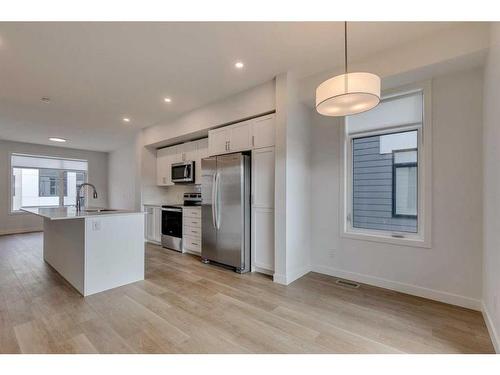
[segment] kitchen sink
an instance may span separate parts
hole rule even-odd
[[[119,211],[115,209],[113,209],[97,208],[95,209],[86,209],[83,211],[88,212],[94,212],[98,213],[103,212],[110,212]]]

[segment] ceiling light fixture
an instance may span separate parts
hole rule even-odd
[[[63,143],[67,141],[66,139],[55,137],[50,137],[49,140],[55,142]]]
[[[244,67],[244,63],[240,61],[236,62],[234,66],[238,69],[242,69]]]
[[[130,118],[125,118],[127,117],[123,118],[123,121],[128,123],[129,122],[131,121]]]
[[[172,101],[172,99],[168,97],[165,97],[164,100],[166,103],[171,103]]]
[[[316,90],[316,108],[319,113],[326,116],[346,116],[367,111],[378,105],[380,101],[380,88],[381,84],[380,77],[374,74],[365,72],[358,72],[348,73],[347,56],[347,22],[344,22],[344,74],[339,75],[329,79],[320,84]]]

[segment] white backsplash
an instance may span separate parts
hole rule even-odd
[[[200,190],[199,185],[173,185],[175,186],[161,187],[157,186],[143,187],[143,204],[178,204],[183,202],[183,194],[187,192],[199,192]]]

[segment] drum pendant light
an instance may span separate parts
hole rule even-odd
[[[378,105],[380,101],[380,92],[381,82],[379,77],[375,74],[364,72],[356,72],[348,73],[347,60],[347,21],[344,24],[344,44],[345,60],[344,58],[345,69],[344,74],[336,76],[325,81],[318,86],[316,90],[316,108],[319,113],[326,116],[343,116],[350,115],[367,111]]]

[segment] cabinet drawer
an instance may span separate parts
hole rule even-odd
[[[183,240],[183,244],[184,250],[199,253],[201,253],[201,239],[200,239],[193,237],[188,236],[184,236]]]
[[[183,215],[184,217],[197,218],[201,218],[201,208],[185,208],[184,206],[183,211]]]
[[[201,228],[201,218],[197,217],[188,217],[184,216],[183,219],[183,226],[185,226],[196,227]]]
[[[190,236],[194,237],[201,238],[201,229],[200,227],[184,226],[183,229],[183,235]]]

